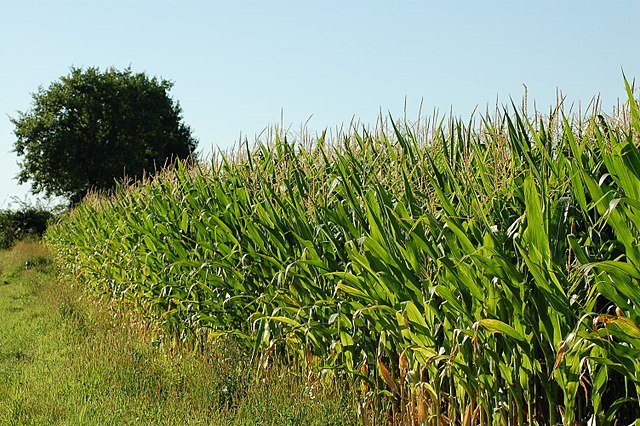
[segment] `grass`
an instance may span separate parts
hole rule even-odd
[[[210,347],[207,353],[159,347],[144,333],[103,303],[93,301],[68,281],[60,282],[49,251],[37,242],[20,242],[10,250],[0,252],[0,391],[0,425],[101,425],[116,424],[175,425],[179,424],[226,425],[339,425],[355,423],[355,413],[341,392],[330,386],[310,386],[303,373],[274,367],[258,377],[254,369],[248,367],[248,356],[241,347],[229,339]],[[27,260],[32,267],[25,270]]]

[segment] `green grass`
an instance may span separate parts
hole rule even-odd
[[[47,250],[36,242],[21,242],[9,251],[0,251],[0,396],[0,425],[123,425],[127,424],[172,425],[184,424],[221,425],[339,425],[355,423],[355,414],[342,393],[329,386],[311,385],[301,372],[274,367],[257,378],[255,369],[249,368],[247,354],[229,339],[209,348],[206,353],[157,347],[143,331],[102,303],[90,301],[78,288],[56,278],[56,269]],[[29,269],[24,268],[26,260],[33,266]]]

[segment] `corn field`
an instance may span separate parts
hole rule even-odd
[[[632,87],[625,81],[629,101],[612,115],[604,117],[595,107],[587,114],[566,114],[561,107],[530,117],[525,110],[514,106],[466,123],[457,119],[429,119],[414,125],[388,120],[371,131],[355,128],[333,138],[326,133],[312,140],[294,142],[278,131],[269,141],[219,155],[206,163],[180,164],[153,180],[120,189],[112,196],[92,195],[49,229],[46,239],[78,282],[176,339],[195,346],[230,335],[245,342],[254,365],[265,365],[275,358],[334,375],[346,375],[357,390],[365,424],[368,413],[385,411],[389,423],[418,425],[629,424],[640,416],[640,114]]]

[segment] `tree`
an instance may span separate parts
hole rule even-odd
[[[81,69],[72,67],[69,74],[52,83],[46,90],[41,87],[32,96],[32,108],[25,112],[18,112],[18,118],[11,118],[17,139],[13,150],[22,158],[18,178],[21,183],[31,181],[33,194],[43,192],[48,196],[55,195],[68,197],[72,203],[78,202],[90,190],[106,190],[113,188],[117,179],[139,179],[145,174],[150,175],[162,168],[169,160],[188,158],[194,151],[197,144],[189,127],[182,123],[182,109],[168,95],[172,82],[147,76],[143,73],[133,73],[129,67],[123,71],[110,68],[103,72],[96,68]]]
[[[31,235],[41,237],[44,233],[47,227],[49,221],[53,216],[52,212],[39,206],[33,206],[23,205],[20,210],[0,210],[0,249],[9,249],[14,243]]]

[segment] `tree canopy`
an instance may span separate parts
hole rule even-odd
[[[125,178],[135,180],[154,173],[166,165],[168,160],[188,158],[194,151],[197,144],[189,127],[182,123],[182,110],[178,102],[174,102],[168,95],[173,83],[164,79],[150,78],[144,73],[135,73],[129,68],[121,72],[113,68],[102,71],[97,68],[80,69],[72,67],[69,74],[52,83],[47,89],[40,88],[32,97],[32,108],[11,119],[17,139],[13,149],[21,158],[18,179],[21,183],[31,181],[33,193],[43,192],[47,195],[67,196],[72,203],[78,202],[90,190],[106,190],[114,187],[116,180]]]

